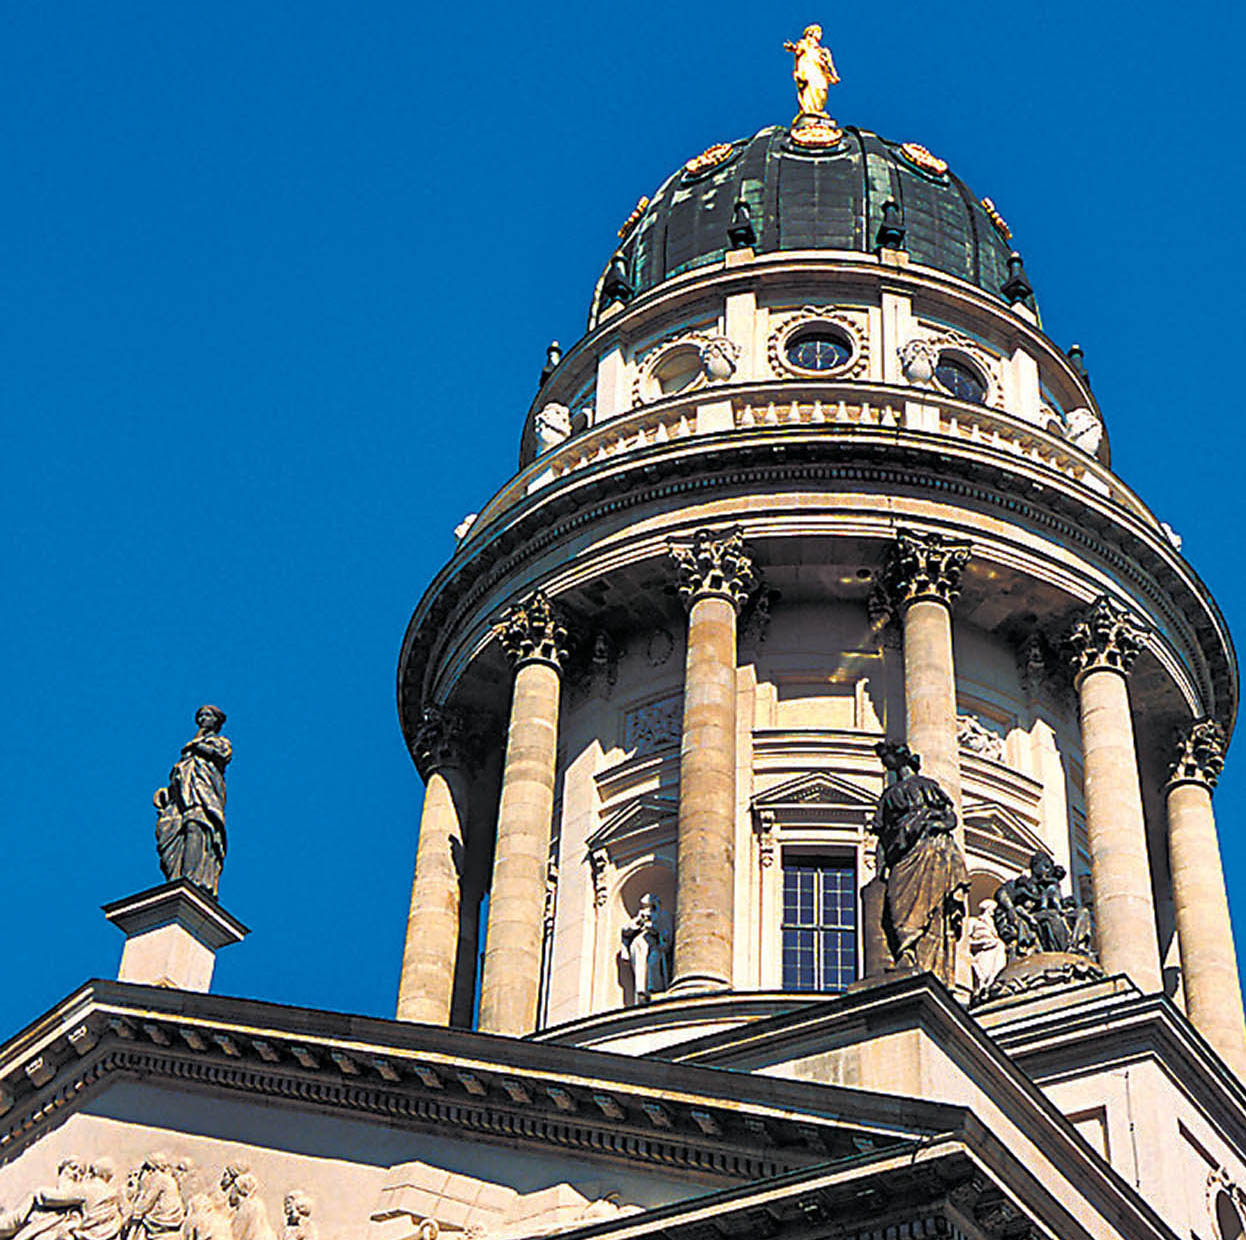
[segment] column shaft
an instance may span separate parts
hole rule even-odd
[[[1124,973],[1146,993],[1160,991],[1162,984],[1150,869],[1133,728],[1125,674],[1113,668],[1097,667],[1080,675],[1079,685],[1086,810],[1099,952],[1102,965],[1109,974]]]
[[[428,775],[420,829],[397,1008],[397,1019],[445,1025],[450,1021],[451,1002],[460,937],[460,872],[463,862],[463,823],[466,802],[463,776],[459,770],[435,770]]]
[[[710,595],[695,599],[689,613],[682,743],[677,853],[677,891],[674,951],[674,986],[731,985],[733,958],[733,910],[736,760],[736,607],[726,596]]]
[[[515,675],[498,821],[482,980],[479,1025],[483,1031],[520,1037],[535,1029],[539,991],[545,886],[551,831],[560,689],[559,671],[547,662],[521,663]]]
[[[958,817],[958,838],[963,846],[963,824],[959,822],[962,803],[961,779],[957,733],[956,695],[950,608],[942,600],[926,597],[908,604],[903,616],[906,720],[906,743],[921,759],[921,772],[936,780],[954,802]]]
[[[1235,949],[1209,785],[1194,780],[1170,783],[1167,794],[1170,858],[1186,1011],[1192,1023],[1239,1076],[1246,1080],[1246,1025]]]

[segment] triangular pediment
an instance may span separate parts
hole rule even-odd
[[[601,827],[588,838],[585,845],[590,853],[602,849],[609,851],[657,828],[673,829],[678,813],[678,802],[674,797],[658,794],[643,794],[607,817]]]
[[[970,847],[997,856],[1005,862],[1024,865],[1035,852],[1050,853],[1050,848],[1027,821],[1007,807],[989,801],[974,801],[965,803],[963,814],[967,842]]]
[[[815,771],[791,779],[755,796],[750,805],[754,812],[786,808],[820,806],[850,807],[859,810],[873,810],[878,799],[867,790],[837,775],[823,771]]]

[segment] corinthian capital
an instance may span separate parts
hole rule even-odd
[[[679,595],[689,609],[700,598],[710,596],[725,597],[739,611],[759,582],[739,529],[727,532],[702,529],[695,532],[691,545],[669,542],[668,550],[676,563]]]
[[[1135,622],[1124,608],[1104,594],[1096,599],[1074,623],[1067,637],[1067,645],[1071,658],[1075,681],[1093,670],[1115,670],[1127,676],[1144,645],[1148,630]]]
[[[905,530],[897,530],[897,539],[890,552],[883,573],[882,582],[889,608],[900,615],[912,604],[921,600],[935,600],[951,606],[959,594],[961,578],[972,551],[969,541],[951,538],[937,533],[922,534]]]
[[[467,766],[471,738],[467,723],[461,712],[445,706],[431,705],[425,708],[411,744],[412,755],[422,778],[427,781],[435,771]]]
[[[494,629],[513,668],[517,670],[526,663],[543,662],[561,671],[566,661],[568,650],[568,631],[560,615],[543,592],[538,590],[507,611]]]
[[[1176,738],[1177,753],[1169,774],[1169,783],[1182,782],[1198,782],[1214,788],[1223,769],[1227,742],[1224,730],[1219,723],[1209,717],[1194,721],[1178,732]]]

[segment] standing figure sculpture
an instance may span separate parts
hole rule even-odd
[[[170,772],[169,785],[156,791],[152,800],[158,812],[156,843],[162,871],[168,880],[185,879],[216,896],[226,851],[225,804],[225,769],[232,757],[231,741],[218,734],[227,716],[216,706],[204,705],[196,712],[197,733],[182,747],[181,756]]]
[[[622,961],[630,964],[633,973],[635,1000],[638,1005],[648,1003],[653,996],[666,990],[670,981],[669,959],[670,935],[663,918],[659,898],[650,892],[641,897],[637,914],[621,929],[622,947],[619,954]]]
[[[875,747],[884,767],[896,777],[879,799],[872,826],[879,839],[884,865],[885,890],[883,924],[895,969],[911,968],[935,973],[946,985],[954,984],[956,948],[966,917],[969,877],[963,853],[955,837],[956,816],[951,799],[935,780],[919,774],[920,760],[906,745],[883,741]]]
[[[795,60],[793,77],[797,85],[799,106],[802,114],[824,116],[829,87],[840,81],[830,50],[821,46],[822,28],[815,24],[807,27],[798,43],[785,42],[784,49],[794,54]]]

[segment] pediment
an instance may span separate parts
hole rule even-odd
[[[678,803],[676,798],[659,794],[645,794],[634,799],[625,806],[609,815],[598,830],[591,835],[586,842],[587,851],[594,852],[604,849],[608,852],[636,842],[643,837],[647,838],[656,830],[673,831],[678,815]]]
[[[816,807],[827,807],[872,813],[877,803],[877,798],[866,789],[830,772],[816,771],[795,777],[757,795],[752,800],[750,807],[755,814],[763,811],[806,810]]]
[[[1050,853],[1050,848],[1027,821],[1007,807],[989,801],[974,801],[965,803],[963,814],[967,844],[973,849],[984,852],[1010,864],[1024,866],[1035,852]]]

